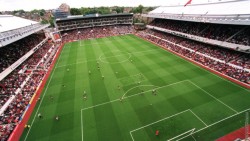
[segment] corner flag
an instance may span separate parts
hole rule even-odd
[[[184,6],[184,7],[188,5],[189,4],[191,4],[192,0],[189,0]]]

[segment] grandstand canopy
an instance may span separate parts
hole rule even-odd
[[[78,20],[86,19],[101,18],[109,17],[122,16],[133,16],[133,14],[129,13],[121,13],[117,14],[106,14],[102,15],[98,14],[94,14],[83,16],[85,15],[71,16],[70,16],[66,18],[56,19],[56,21],[63,21],[72,20],[76,20],[80,19]]]
[[[250,5],[250,0],[235,0],[233,1],[225,1],[212,3],[196,4],[191,4],[184,7],[183,5],[171,6],[164,6],[157,8],[154,10],[149,13],[151,14],[156,13],[175,14],[179,14],[204,15],[239,15],[250,14],[250,9],[249,11]]]
[[[197,22],[215,23],[220,24],[227,24],[246,25],[250,25],[250,9],[249,11],[250,4],[250,0],[233,0],[229,1],[226,1],[212,2],[200,4],[190,4],[186,6],[182,5],[172,6],[165,6],[159,7],[154,10],[143,16],[154,18],[170,19],[175,20],[179,20]]]
[[[27,26],[34,24],[35,24],[39,23],[34,21],[29,20],[14,16],[10,15],[0,15],[0,32],[3,32],[12,30]]]

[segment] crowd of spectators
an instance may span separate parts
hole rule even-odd
[[[150,25],[167,29],[177,31],[202,37],[216,40],[229,42],[243,45],[250,46],[250,28],[249,26],[241,25],[226,25],[220,24],[222,25],[208,23],[198,22],[179,21],[175,20],[155,19]]]
[[[15,127],[36,90],[52,61],[58,47],[46,42],[41,48],[40,48],[30,57],[10,74],[0,82],[0,109],[12,95],[16,97],[14,99],[9,105],[2,115],[0,115],[0,140],[7,140],[12,131]],[[250,69],[250,55],[231,50],[226,49],[205,44],[172,35],[158,31],[152,30],[147,30],[145,31],[138,32],[138,35],[144,38],[171,50],[177,53],[208,67],[245,83],[250,84],[250,72],[244,69]],[[238,26],[229,30],[227,26],[221,26],[219,31],[212,25],[201,23],[182,22],[172,21],[156,20],[150,24],[153,25],[183,32],[220,40],[224,40],[232,36],[227,34],[234,34],[243,28]],[[124,34],[134,33],[133,27],[126,25],[118,25],[114,26],[105,26],[72,30],[62,33],[63,38],[63,42],[94,38],[99,38]],[[34,34],[14,43],[0,49],[0,70],[1,72],[21,57],[44,39],[44,35]],[[250,35],[246,34],[241,34],[245,32],[244,30],[238,34],[244,38],[241,40],[237,40],[237,43],[249,45],[249,41],[244,39]],[[235,36],[230,39],[231,42],[239,37]],[[241,68],[233,67],[231,64],[241,67]],[[215,33],[209,32],[209,37],[207,31],[215,31]],[[185,25],[186,28],[180,28]]]
[[[8,106],[0,117],[0,140],[7,140],[12,131],[15,127],[23,113],[41,81],[45,74],[53,59],[52,59],[58,47],[52,46],[52,43],[46,43],[40,48],[30,57],[17,68],[10,73],[7,77],[0,81],[0,108],[2,108],[6,102],[14,95],[14,99]],[[2,72],[38,44],[45,38],[43,34],[34,34],[0,49],[0,71]],[[63,42],[66,42],[76,40],[94,38],[98,38],[123,34],[133,33],[133,29],[132,26],[122,25],[116,26],[109,26],[89,28],[68,31],[64,33],[62,33],[63,37]]]
[[[117,25],[115,26],[102,26],[90,28],[74,29],[76,30],[67,31],[63,33],[62,34],[64,43],[65,42],[77,40],[89,39],[94,38],[100,38],[104,37],[113,36],[124,34],[134,33],[133,29],[131,25]]]
[[[44,38],[44,34],[33,34],[25,38],[13,43],[1,48],[0,51],[0,73],[10,66],[11,65],[21,57],[29,51],[34,47],[40,43],[45,37]]]
[[[1,99],[0,104],[0,109],[4,105],[7,100],[12,96],[16,96],[13,100],[8,106],[2,115],[0,115],[0,140],[7,140],[12,131],[15,127],[27,106],[32,97],[45,74],[52,60],[54,54],[51,53],[55,50],[59,49],[51,43],[46,43],[41,47],[30,57],[10,74],[0,82],[0,95]],[[48,63],[49,65],[43,65],[47,60],[45,59],[49,59]],[[45,67],[42,69],[37,69],[39,65]],[[49,56],[52,55],[51,58],[44,56]]]
[[[0,81],[0,108],[2,108],[7,101],[14,96],[14,98],[8,106],[0,117],[0,140],[7,140],[12,131],[20,119],[25,110],[27,105],[35,92],[42,79],[46,73],[48,68],[52,62],[53,58],[58,47],[54,46],[50,43],[46,43],[41,47],[30,57],[17,68],[10,73],[7,77]],[[0,69],[1,73],[4,70],[24,55],[43,40],[45,37],[41,34],[34,34],[0,49]],[[63,42],[66,42],[76,40],[94,38],[98,38],[123,34],[133,33],[133,29],[132,26],[122,25],[116,26],[107,26],[81,29],[68,31],[64,33],[62,33],[63,37]]]
[[[145,31],[139,32],[138,35],[146,39],[158,44],[175,52],[204,65],[212,69],[222,73],[226,75],[241,81],[245,83],[250,84],[250,55],[248,54],[226,49],[205,44],[194,41],[169,34],[158,31],[152,30],[147,30]],[[238,66],[239,67],[234,67],[229,64],[233,64]],[[164,39],[168,41],[161,40]]]

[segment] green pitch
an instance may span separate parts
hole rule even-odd
[[[211,141],[238,128],[244,126],[245,116],[243,112],[250,108],[250,92],[246,89],[217,76],[170,53],[149,42],[143,40],[133,35],[87,40],[69,43],[65,45],[60,55],[41,96],[41,100],[37,105],[28,123],[32,127],[24,131],[21,140],[34,141],[34,140],[45,141],[153,141],[177,140],[183,138],[184,141]],[[42,114],[43,118],[38,118],[38,113]],[[159,136],[155,135],[156,130],[159,130]],[[59,121],[55,120],[55,116],[59,116]]]

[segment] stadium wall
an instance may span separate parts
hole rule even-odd
[[[44,77],[40,84],[39,85],[35,93],[31,99],[30,102],[27,107],[25,111],[18,124],[13,131],[8,140],[9,141],[18,141],[21,136],[26,124],[28,121],[35,107],[37,102],[38,102],[38,98],[39,98],[50,75],[59,56],[64,45],[65,44],[62,44],[57,52],[47,73]]]
[[[143,38],[137,35],[136,36],[142,39],[150,42],[158,46],[159,46],[165,50],[166,50],[186,60],[205,69],[208,70],[208,71],[220,76],[230,81],[239,85],[248,89],[250,89],[250,85],[247,84],[235,79],[223,74],[208,67],[203,65],[203,64],[196,62],[186,57],[171,50],[165,47],[155,43],[149,40]]]

